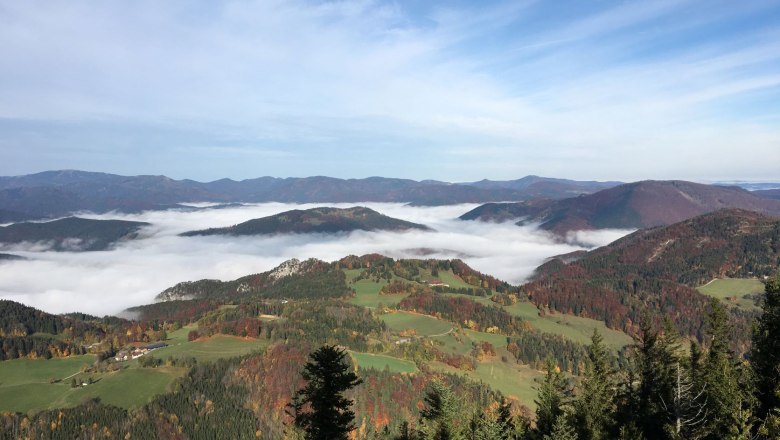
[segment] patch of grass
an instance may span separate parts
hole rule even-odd
[[[440,334],[447,332],[454,327],[450,322],[442,320],[430,316],[409,312],[400,311],[381,315],[378,317],[386,323],[389,328],[394,331],[399,332],[410,329],[414,329],[417,336],[428,336]]]
[[[540,317],[539,310],[532,302],[519,302],[513,305],[504,307],[508,312],[527,321],[536,329],[543,332],[562,336],[576,342],[589,345],[594,328],[598,331],[604,339],[605,344],[616,350],[633,343],[633,339],[628,335],[618,330],[608,328],[602,321],[560,313],[548,314]]]
[[[450,269],[446,271],[438,271],[438,277],[443,283],[447,284],[451,287],[456,288],[473,288],[478,287],[469,284],[464,281],[458,276],[454,274]]]
[[[137,407],[147,402],[155,395],[167,391],[174,380],[187,370],[178,368],[139,369],[136,362],[128,362],[122,370],[106,373],[80,373],[81,366],[93,364],[94,356],[86,355],[59,359],[41,360],[20,359],[0,362],[0,411],[12,411],[27,412],[75,406],[89,398],[100,397],[102,401],[126,408]],[[71,388],[71,382],[74,377],[80,383],[87,380],[91,376],[96,382],[85,387]],[[61,381],[49,384],[49,378],[59,379]]]
[[[126,408],[138,407],[150,401],[154,396],[168,391],[176,378],[186,373],[186,369],[170,367],[140,368],[136,360],[119,363],[120,371],[101,373],[81,373],[81,368],[94,363],[94,355],[86,355],[46,360],[20,359],[0,362],[0,411],[15,411],[26,412],[74,406],[89,398],[98,397],[106,403]],[[188,326],[169,334],[169,346],[152,351],[150,355],[165,360],[170,356],[177,358],[192,356],[200,362],[213,361],[220,358],[234,357],[265,348],[268,344],[266,340],[249,339],[220,335],[198,341],[186,342],[186,334],[196,326]],[[72,377],[79,383],[88,381],[91,376],[96,382],[85,387],[71,388]],[[49,384],[50,377],[62,381]]]
[[[385,355],[377,354],[364,353],[349,351],[352,358],[358,368],[373,368],[379,370],[383,370],[387,367],[391,372],[406,373],[413,373],[419,371],[413,362]]]
[[[181,358],[189,356],[194,357],[199,362],[207,362],[222,358],[228,358],[243,355],[258,350],[262,350],[268,346],[268,341],[261,339],[242,338],[233,336],[223,335],[216,335],[211,337],[191,342],[181,342],[162,348],[152,351],[150,355],[164,360],[171,356],[175,358]]]
[[[509,313],[530,323],[532,327],[539,331],[562,336],[576,342],[588,345],[594,328],[603,336],[606,344],[615,350],[617,350],[634,342],[629,335],[617,330],[610,329],[601,321],[559,313],[549,314],[545,316],[540,316],[538,308],[532,302],[519,302],[509,306],[502,307]],[[487,306],[496,306],[497,304],[486,297],[471,296],[449,293],[444,293],[448,296],[462,296]]]
[[[476,381],[480,381],[510,397],[516,398],[521,403],[532,409],[536,408],[533,400],[537,397],[537,387],[535,379],[542,377],[543,373],[524,365],[515,363],[510,356],[508,363],[501,361],[500,356],[478,364],[477,369],[473,371],[460,370],[439,362],[433,362],[429,365],[435,370],[465,376]]]
[[[758,310],[759,308],[749,296],[764,293],[764,283],[757,279],[743,279],[727,278],[725,279],[716,279],[705,285],[697,288],[698,291],[706,295],[723,300],[725,303],[747,310]]]
[[[408,295],[401,294],[395,295],[379,295],[381,288],[388,284],[386,280],[380,280],[378,283],[373,280],[364,279],[354,282],[352,280],[365,270],[363,269],[344,269],[347,279],[348,286],[355,289],[356,293],[355,297],[351,298],[349,302],[354,305],[371,308],[376,308],[381,304],[393,307],[397,305],[400,301]]]
[[[454,332],[444,335],[432,338],[437,345],[437,348],[443,352],[462,355],[468,355],[472,349],[472,339],[459,332]]]
[[[55,358],[47,360],[43,359],[32,360],[28,359],[17,359],[0,362],[0,388],[25,384],[48,384],[49,379],[52,378],[60,380],[79,372],[83,366],[89,366],[93,364],[95,359],[94,355],[83,355],[64,358]],[[0,402],[4,402],[1,398]]]
[[[125,408],[135,408],[147,403],[152,400],[154,396],[170,391],[171,384],[179,377],[186,373],[186,368],[159,367],[157,368],[129,368],[114,372],[97,375],[87,375],[95,378],[96,382],[90,385],[70,390],[62,396],[58,402],[54,402],[51,408],[74,406],[87,399],[98,397],[105,403]],[[80,377],[83,381],[87,377]],[[66,382],[64,386],[70,386]]]
[[[174,331],[167,334],[167,338],[165,342],[170,345],[174,345],[179,343],[188,341],[188,336],[189,332],[193,330],[197,330],[197,324],[189,324],[179,329]]]

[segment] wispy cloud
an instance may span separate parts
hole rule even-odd
[[[467,180],[484,177],[510,178],[532,173],[585,178],[775,178],[774,162],[780,161],[776,146],[780,59],[776,2],[751,2],[737,6],[730,2],[673,1],[608,3],[570,2],[411,3],[374,1],[102,2],[71,1],[57,4],[0,0],[0,52],[8,62],[0,65],[0,114],[5,158],[0,173],[13,174],[47,168],[86,168],[131,173],[150,172],[205,179],[229,176],[328,174],[349,177],[381,174],[405,177]],[[481,167],[440,153],[447,150],[482,152]],[[706,166],[695,163],[677,167],[679,152],[709,156]],[[184,150],[189,152],[172,171],[152,163],[169,164]],[[105,153],[79,151],[76,145],[99,145]],[[764,159],[747,166],[734,152]],[[235,165],[240,158],[255,163]],[[41,159],[29,160],[31,150]]]

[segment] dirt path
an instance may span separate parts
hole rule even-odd
[[[452,327],[446,332],[442,333],[433,335],[423,336],[421,337],[439,337],[444,336],[453,332],[454,331],[454,327]]]

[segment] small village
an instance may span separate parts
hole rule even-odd
[[[167,347],[168,344],[164,342],[157,342],[141,347],[136,347],[126,348],[121,350],[115,355],[114,360],[120,362],[136,359],[156,349]]]

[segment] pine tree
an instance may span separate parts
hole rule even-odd
[[[751,388],[748,382],[739,378],[743,375],[741,365],[737,357],[729,348],[729,329],[728,319],[725,309],[717,299],[712,299],[706,323],[706,339],[710,346],[704,362],[701,380],[705,390],[707,411],[708,415],[706,429],[708,433],[707,439],[738,438],[749,431],[751,408]],[[692,351],[692,363],[694,362]]]
[[[549,357],[546,362],[546,375],[538,393],[538,400],[535,402],[537,406],[536,413],[536,428],[537,438],[541,438],[546,435],[551,434],[557,419],[561,417],[564,413],[567,396],[566,381],[561,371]]]
[[[501,437],[501,426],[496,419],[489,417],[485,412],[480,410],[472,416],[469,426],[468,440],[499,440]]]
[[[595,329],[591,338],[591,344],[588,349],[588,360],[585,367],[584,377],[581,388],[581,392],[574,403],[574,413],[579,439],[584,440],[603,440],[607,438],[609,426],[613,418],[615,410],[615,394],[616,386],[614,382],[611,357],[608,350],[603,343],[603,338]]]
[[[764,426],[764,430],[771,433],[766,426],[775,424],[780,425],[780,272],[772,279],[767,281],[762,307],[763,313],[759,318],[753,332],[753,341],[750,356],[752,366],[754,371],[758,404],[756,410],[756,415]]]
[[[425,408],[421,411],[420,430],[424,439],[443,440],[461,438],[457,424],[454,422],[460,417],[460,410],[457,398],[448,387],[437,380],[434,380],[431,385],[424,398]]]
[[[297,392],[291,405],[296,426],[305,431],[307,440],[348,440],[348,433],[354,429],[354,413],[350,408],[353,402],[345,398],[342,393],[356,386],[362,382],[345,362],[346,352],[333,346],[326,345],[311,353],[302,371],[303,378],[308,381],[307,385]]]
[[[401,426],[399,434],[392,439],[395,440],[415,440],[416,437],[414,431],[410,427],[408,422],[404,421]]]
[[[563,414],[557,418],[550,434],[544,435],[543,440],[578,440],[578,437],[576,431],[568,422],[566,415]]]
[[[637,412],[638,418],[637,423],[646,438],[660,440],[670,438],[669,432],[675,430],[668,426],[674,417],[671,405],[674,400],[677,369],[680,363],[679,354],[679,347],[676,333],[668,321],[666,322],[663,334],[654,330],[648,319],[641,323],[642,341],[638,349],[639,385],[637,392],[638,405]]]

